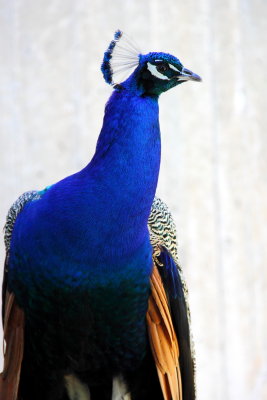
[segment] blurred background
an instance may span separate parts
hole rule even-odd
[[[100,69],[103,54],[117,28],[122,29],[138,43],[142,52],[155,50],[169,52],[179,57],[185,66],[202,76],[203,83],[185,83],[160,97],[160,117],[162,136],[162,159],[158,195],[170,206],[178,228],[179,255],[189,287],[193,331],[196,349],[198,400],[267,400],[267,266],[267,141],[266,137],[267,117],[266,105],[267,59],[266,49],[267,27],[267,0],[163,0],[37,0],[0,0],[0,133],[1,137],[0,158],[1,199],[0,220],[3,227],[9,206],[23,191],[42,188],[80,169],[87,164],[93,154],[102,122],[104,106],[112,90],[103,80]],[[4,247],[1,239],[1,266],[4,261]]]

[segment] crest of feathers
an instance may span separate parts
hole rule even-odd
[[[114,35],[114,39],[110,43],[104,55],[103,61],[101,66],[101,70],[103,74],[105,80],[109,85],[115,86],[123,80],[138,66],[139,62],[139,58],[141,53],[135,44],[121,30],[117,30]]]

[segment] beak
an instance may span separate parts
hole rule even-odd
[[[181,81],[188,81],[186,80],[198,81],[198,82],[202,81],[201,77],[198,75],[187,69],[183,67],[182,71],[181,72],[177,77],[178,80]]]

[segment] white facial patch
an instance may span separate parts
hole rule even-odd
[[[169,67],[173,70],[177,72],[180,72],[178,69],[171,64],[168,63]]]
[[[158,71],[156,66],[151,64],[152,63],[147,62],[147,68],[151,73],[154,76],[162,80],[170,80],[170,78],[169,78],[163,74]]]

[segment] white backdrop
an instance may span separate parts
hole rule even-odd
[[[179,57],[186,67],[201,75],[203,84],[187,83],[163,95],[160,101],[160,115],[163,149],[158,195],[167,202],[174,214],[179,236],[179,255],[189,285],[194,337],[196,346],[198,398],[202,400],[262,400],[267,398],[267,274],[266,269],[267,249],[267,171],[266,106],[266,74],[267,2],[263,0],[164,0],[105,0],[0,0],[0,71],[1,197],[0,218],[2,227],[9,206],[23,191],[42,188],[78,170],[88,162],[93,153],[102,122],[104,105],[111,91],[102,78],[100,69],[103,53],[117,28],[124,30],[138,43],[143,51],[167,51]],[[4,249],[1,243],[1,265],[4,259]]]

